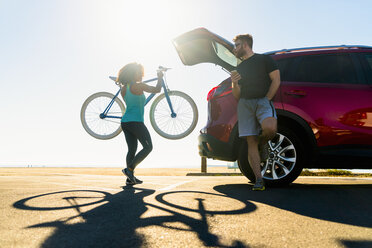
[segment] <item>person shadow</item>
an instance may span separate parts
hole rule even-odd
[[[50,222],[29,226],[29,228],[52,227],[56,227],[55,232],[43,242],[41,246],[46,248],[59,247],[140,247],[144,246],[144,237],[135,231],[141,215],[147,211],[148,207],[145,206],[143,199],[156,191],[148,189],[139,189],[135,194],[135,188],[130,187],[118,193],[113,195],[103,191],[105,196],[102,202],[106,203],[86,212],[81,212],[79,205],[72,205],[77,210],[78,214],[67,219]],[[66,223],[74,218],[79,218],[84,220],[82,222],[71,224]],[[18,208],[22,208],[21,202],[17,202],[13,205]],[[65,196],[65,200],[73,200]],[[75,199],[75,203],[78,202],[79,199]],[[59,192],[54,192],[50,194],[55,194]],[[84,193],[84,190],[79,191]]]
[[[141,227],[158,226],[183,231],[188,231],[196,233],[203,245],[208,247],[250,247],[239,240],[234,240],[232,246],[228,246],[221,244],[220,239],[217,235],[210,232],[208,221],[208,216],[212,214],[205,207],[203,203],[204,198],[196,198],[198,205],[198,209],[194,210],[200,215],[200,218],[194,218],[175,210],[173,206],[164,200],[164,196],[170,193],[175,194],[184,192],[182,191],[166,192],[156,196],[158,202],[168,205],[172,208],[165,207],[159,204],[146,203],[144,198],[154,194],[156,190],[129,186],[124,186],[122,191],[115,194],[111,194],[103,191],[79,190],[75,193],[87,191],[99,193],[104,196],[101,200],[94,202],[103,204],[88,211],[82,212],[78,197],[71,196],[62,198],[71,204],[70,208],[74,208],[77,214],[68,218],[27,226],[31,228],[55,227],[53,234],[46,239],[41,246],[45,248],[68,247],[147,247],[146,238],[136,230]],[[68,207],[42,208],[44,207],[32,207],[28,205],[29,201],[39,197],[54,196],[60,193],[66,195],[70,191],[62,191],[29,197],[16,202],[12,205],[16,208],[25,210],[42,211],[57,211]],[[251,203],[245,203],[243,208],[233,211],[220,212],[216,214],[239,214],[252,212],[256,209],[255,205]],[[145,218],[141,217],[148,211],[149,207],[155,208],[163,211],[169,214],[160,216],[158,215]],[[189,228],[171,227],[168,223],[182,223]],[[83,219],[80,222],[71,224],[68,222],[76,218]],[[213,195],[213,193],[188,191],[186,192],[201,193]],[[181,211],[185,206],[180,206]]]

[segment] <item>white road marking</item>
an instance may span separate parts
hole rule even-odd
[[[157,191],[163,191],[170,190],[179,186],[183,184],[184,184],[198,180],[196,179],[192,179],[194,180],[185,181],[170,185],[166,187],[160,189]]]
[[[74,187],[88,189],[104,190],[111,191],[117,191],[122,189],[121,187],[119,188],[112,188],[95,186],[87,185],[86,186],[73,184],[64,183],[52,182],[45,182],[47,183],[51,183],[57,185],[61,185],[70,187]],[[158,190],[161,191],[163,191],[170,190],[174,188],[183,184],[189,183],[190,182],[195,181],[198,179],[194,179],[192,180],[184,181],[174,184],[170,185],[162,183],[146,182],[146,184],[159,185],[163,185],[161,186],[167,185],[169,185],[165,187]],[[121,185],[124,186],[126,185]]]

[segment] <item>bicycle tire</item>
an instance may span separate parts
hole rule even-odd
[[[183,138],[190,134],[194,129],[197,123],[198,119],[198,112],[197,107],[195,103],[191,97],[184,93],[179,91],[169,91],[168,94],[171,100],[173,108],[176,114],[176,117],[171,117],[171,111],[167,102],[165,94],[163,93],[156,98],[151,106],[150,113],[150,118],[151,124],[156,132],[161,136],[165,138],[174,140]]]
[[[200,209],[196,208],[192,208],[192,205],[187,205],[187,206],[169,202],[165,197],[171,194],[176,194],[180,195],[181,193],[192,194],[196,194],[192,198],[197,201],[209,199],[212,197],[222,197],[226,198],[220,202],[226,202],[228,200],[238,201],[245,205],[244,207],[237,209],[226,210],[228,209],[221,210],[220,211],[218,205],[216,210],[207,209],[203,209],[204,214],[217,215],[224,215],[222,214],[231,215],[241,214],[251,212],[257,208],[254,204],[240,200],[240,199],[236,198],[223,194],[209,192],[195,191],[190,191],[184,190],[186,191],[172,191],[156,195],[155,199],[160,203],[179,210],[193,212],[200,213]],[[204,193],[205,197],[202,196]],[[173,197],[169,199],[174,199]],[[235,204],[231,206],[235,206]]]
[[[93,190],[65,190],[67,191],[62,191],[47,193],[29,197],[18,201],[13,204],[13,208],[14,207],[18,209],[29,210],[46,211],[50,211],[63,210],[72,208],[83,207],[100,203],[106,201],[110,197],[112,197],[112,194],[103,191]],[[79,196],[75,197],[74,194],[76,193],[78,194],[97,193],[104,195],[101,199],[90,202],[86,202],[74,205],[62,206],[58,204],[58,200],[66,200],[69,198],[79,198]],[[38,206],[33,206],[28,202],[37,199],[41,197],[50,197],[51,195],[51,199],[44,199],[43,203],[47,204],[44,206],[36,205]],[[56,199],[54,196],[59,194],[69,194],[68,197],[61,197]],[[80,197],[83,199],[88,199],[90,198]],[[53,206],[47,206],[51,204],[56,204]]]
[[[122,131],[121,126],[121,118],[107,118],[101,119],[100,115],[106,108],[111,101],[115,97],[113,94],[106,92],[98,92],[88,97],[83,104],[81,110],[80,114],[81,122],[84,128],[88,134],[95,138],[103,140],[111,139],[115,137]],[[117,96],[114,102],[107,115],[122,117],[125,111],[125,107],[121,100]]]

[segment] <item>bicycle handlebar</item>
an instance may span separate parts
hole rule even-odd
[[[164,66],[159,66],[157,71],[159,71],[166,72],[166,71],[171,69],[172,68],[162,67]]]

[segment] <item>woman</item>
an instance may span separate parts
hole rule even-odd
[[[145,99],[144,92],[155,93],[160,92],[163,78],[163,73],[159,71],[158,74],[158,81],[156,87],[141,83],[144,75],[144,69],[142,65],[137,63],[131,63],[124,66],[119,72],[117,81],[122,85],[121,94],[126,104],[126,111],[121,120],[121,125],[128,147],[128,152],[126,158],[127,169],[125,167],[122,171],[127,177],[127,184],[134,184],[143,182],[134,176],[134,170],[139,163],[143,161],[152,150],[152,143],[150,135],[144,123],[144,109]],[[143,149],[136,154],[138,141],[142,144]]]

